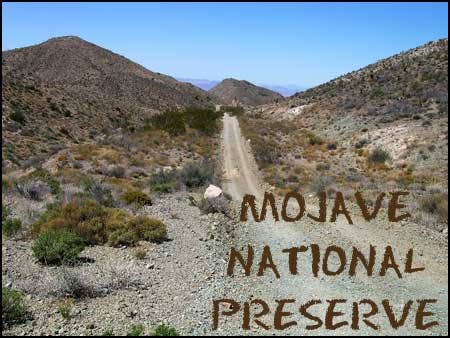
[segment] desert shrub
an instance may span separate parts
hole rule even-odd
[[[128,331],[127,336],[140,336],[144,331],[144,326],[140,324],[136,325],[133,325],[129,332]]]
[[[376,149],[372,151],[370,155],[368,157],[369,162],[376,163],[384,163],[389,160],[391,159],[391,157],[389,153],[384,150],[380,148],[376,148]]]
[[[240,106],[221,106],[220,110],[223,112],[231,113],[229,114],[232,116],[241,116],[244,112],[244,108]]]
[[[56,195],[60,194],[61,190],[60,183],[47,171],[43,169],[37,169],[28,175],[18,180],[17,185],[18,189],[22,189],[20,187],[25,185],[30,182],[34,182],[39,181],[45,183],[50,190],[52,194]],[[38,192],[32,192],[32,194],[41,194],[42,191]],[[38,189],[43,190],[44,188],[40,185]],[[32,187],[29,189],[33,189]]]
[[[184,121],[183,112],[181,111],[175,110],[173,111],[167,111],[154,116],[149,119],[147,123],[149,128],[164,130],[172,136],[175,136],[183,134],[186,132],[186,129]]]
[[[100,336],[112,336],[114,335],[113,330],[112,328],[108,328],[100,334],[102,335]]]
[[[153,333],[152,336],[179,336],[179,334],[175,329],[170,327],[163,324],[157,327]]]
[[[186,187],[191,188],[201,187],[213,182],[213,174],[211,169],[204,165],[191,163],[187,165],[178,173],[180,180]]]
[[[14,111],[12,111],[9,116],[10,118],[10,119],[23,125],[26,121],[25,116],[22,111],[16,110]]]
[[[46,194],[50,192],[50,187],[39,179],[31,179],[33,180],[24,181],[16,184],[16,188],[19,193],[24,196],[33,200],[38,201],[42,200]]]
[[[141,260],[145,259],[147,255],[147,251],[145,249],[141,248],[137,248],[137,249],[133,251],[133,256],[140,260]]]
[[[327,145],[327,149],[330,150],[336,150],[337,148],[337,144],[335,143],[330,143]]]
[[[85,179],[82,184],[88,197],[93,199],[102,205],[106,207],[112,207],[114,203],[111,190],[100,182],[96,180],[92,179]]]
[[[198,130],[204,134],[210,136],[216,133],[219,129],[217,120],[222,116],[222,113],[211,109],[199,108],[187,108],[184,113],[185,118],[187,125],[191,128]]]
[[[328,176],[318,176],[313,182],[311,187],[313,192],[315,192],[317,196],[321,193],[326,192],[329,187],[334,183],[334,179],[332,177]]]
[[[72,311],[73,305],[73,299],[69,298],[62,300],[57,303],[57,310],[60,315],[65,319],[70,319]]]
[[[357,149],[361,149],[362,148],[366,145],[369,144],[369,140],[365,139],[361,139],[363,140],[359,140],[355,145],[356,150]]]
[[[126,171],[124,167],[116,165],[111,165],[106,171],[106,175],[110,177],[120,178],[124,178],[125,176]]]
[[[312,132],[309,132],[307,136],[310,145],[322,145],[324,142],[324,140],[320,137]]]
[[[22,223],[20,219],[14,218],[9,218],[4,221],[2,221],[2,232],[5,236],[10,237],[15,235],[21,229]]]
[[[433,193],[435,194],[430,194],[423,197],[419,200],[421,210],[422,210],[430,214],[436,215],[440,221],[447,222],[448,220],[448,195],[440,193]]]
[[[155,241],[163,240],[167,233],[164,224],[157,220],[145,216],[131,217],[122,210],[115,208],[107,208],[103,207],[97,202],[91,199],[81,198],[74,198],[71,202],[61,205],[51,205],[31,227],[31,233],[36,236],[50,230],[67,230],[79,236],[88,244],[104,244],[108,242],[111,246],[126,245],[134,245],[138,240]]]
[[[203,198],[197,203],[196,204],[202,213],[204,214],[221,213],[227,216],[231,216],[231,209],[229,201],[224,195],[221,195],[215,198],[207,199]]]
[[[85,241],[79,236],[67,230],[63,229],[61,230],[51,230],[40,235],[33,244],[32,249],[34,256],[41,262],[45,264],[52,265],[68,264],[73,263],[77,260],[79,255],[85,249]]]
[[[7,323],[19,322],[24,319],[26,313],[26,309],[23,300],[23,294],[20,292],[6,287],[2,287],[2,326]]]
[[[7,218],[11,213],[11,209],[6,205],[2,203],[2,222],[7,219]]]
[[[177,188],[178,174],[176,170],[167,171],[163,170],[159,170],[159,171],[153,174],[150,178],[149,183],[152,190],[157,191],[165,192],[169,192]]]
[[[279,150],[277,143],[271,140],[259,137],[255,137],[251,139],[252,141],[252,149],[255,155],[256,160],[261,167],[264,167],[268,165],[277,163],[280,155]]]
[[[89,283],[84,275],[71,267],[62,266],[58,268],[57,275],[58,278],[56,284],[52,290],[51,294],[59,297],[68,297],[77,299],[86,298],[90,298],[98,296],[101,292],[93,284]]]
[[[316,170],[321,171],[325,171],[330,169],[330,164],[326,163],[318,163],[316,166]]]
[[[108,243],[109,245],[114,247],[125,246],[132,246],[138,241],[138,237],[135,233],[124,228],[119,229],[115,230],[114,231],[110,233],[108,239]]]
[[[167,237],[167,231],[166,227],[162,221],[145,216],[137,216],[130,219],[127,225],[128,230],[133,232],[140,239],[153,242],[159,242],[165,240]]]
[[[122,199],[128,204],[132,204],[136,206],[141,207],[148,205],[152,205],[152,203],[151,199],[148,195],[141,191],[133,188],[128,190],[122,195]]]

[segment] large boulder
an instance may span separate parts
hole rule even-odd
[[[207,199],[213,199],[218,197],[223,193],[222,189],[214,185],[209,185],[204,194],[204,198]]]

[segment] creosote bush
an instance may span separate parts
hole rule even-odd
[[[389,153],[384,150],[380,148],[376,148],[376,149],[372,151],[372,152],[368,157],[369,162],[374,163],[384,163],[389,160],[391,159],[391,157]]]
[[[2,287],[2,326],[7,323],[9,324],[15,322],[19,322],[24,319],[26,312],[25,306],[23,300],[23,294],[20,292],[6,287]]]
[[[138,207],[142,207],[148,205],[152,205],[152,203],[151,199],[148,195],[141,191],[137,189],[129,189],[122,195],[122,199],[128,204],[132,204]]]
[[[50,265],[73,264],[78,259],[79,255],[85,248],[85,241],[79,236],[68,230],[62,229],[60,230],[50,230],[40,235],[33,244],[32,249],[34,256],[42,263]]]

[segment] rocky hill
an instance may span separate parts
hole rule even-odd
[[[319,191],[357,189],[363,191],[368,196],[376,195],[379,191],[398,189],[411,191],[416,197],[414,203],[422,203],[423,209],[440,214],[436,217],[444,222],[447,218],[448,146],[448,39],[435,41],[388,58],[291,97],[282,102],[256,107],[241,120],[244,131],[252,141],[252,148],[269,184],[281,190],[287,189]],[[423,201],[416,196],[423,196]]]
[[[173,108],[211,105],[213,100],[209,94],[190,84],[180,82],[171,77],[151,71],[119,55],[76,37],[69,36],[51,39],[38,45],[2,52],[2,110],[3,150],[9,160],[18,161],[34,154],[46,153],[48,145],[57,147],[64,142],[82,142],[91,135],[96,134],[103,129],[134,128],[141,125],[144,120],[155,113]]]
[[[220,99],[225,104],[232,105],[237,104],[249,106],[255,106],[265,104],[276,101],[280,101],[283,99],[282,95],[268,89],[261,87],[259,87],[247,81],[242,81],[230,78],[224,80],[210,90],[209,92]]]

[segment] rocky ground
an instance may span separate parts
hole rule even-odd
[[[79,299],[74,301],[70,319],[64,319],[58,312],[57,299],[51,296],[52,291],[63,289],[62,268],[48,268],[38,264],[32,256],[30,242],[3,239],[2,251],[3,255],[2,268],[2,284],[27,291],[26,303],[29,310],[29,318],[27,322],[9,327],[2,331],[6,335],[99,335],[109,329],[113,330],[114,334],[125,335],[135,323],[144,325],[147,334],[156,326],[165,323],[175,328],[182,334],[190,334],[201,335],[211,331],[211,313],[212,299],[222,297],[229,287],[224,277],[228,247],[236,223],[221,214],[202,215],[197,207],[190,205],[187,192],[160,197],[153,206],[146,207],[142,212],[161,219],[167,226],[170,240],[161,244],[140,243],[139,247],[147,252],[146,258],[138,259],[134,256],[135,248],[113,248],[101,246],[90,247],[81,254],[87,262],[72,268],[64,268],[72,271],[74,275],[83,276],[84,281],[102,289],[105,294],[94,298]]]

